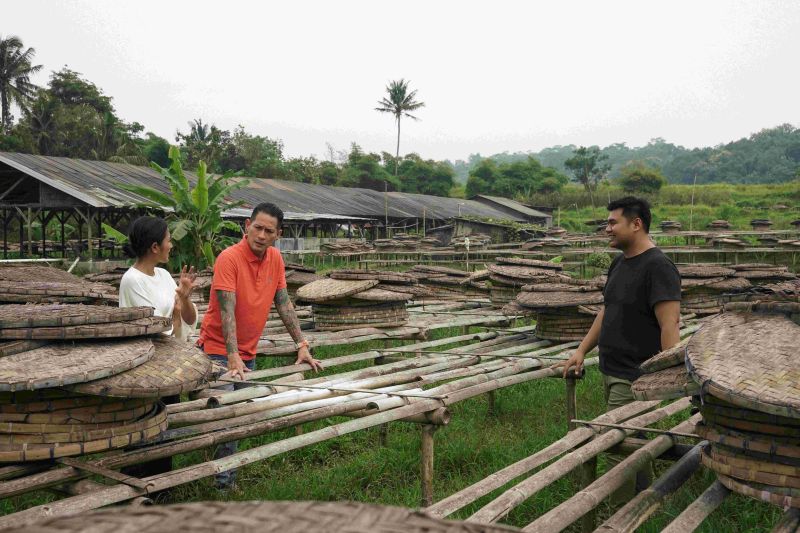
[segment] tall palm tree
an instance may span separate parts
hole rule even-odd
[[[11,119],[10,112],[11,103],[15,103],[23,110],[27,109],[27,104],[35,94],[36,86],[30,82],[30,76],[40,71],[43,66],[30,64],[36,51],[31,47],[25,49],[20,38],[16,36],[10,36],[4,39],[0,35],[0,132],[5,132],[10,126]]]
[[[409,113],[425,106],[424,102],[415,101],[417,90],[409,91],[409,81],[401,79],[391,82],[386,88],[387,95],[378,102],[380,106],[375,108],[376,111],[393,114],[397,123],[397,141],[395,165],[395,176],[397,176],[398,172],[400,137],[400,125],[401,117],[404,116],[416,120],[420,120]]]

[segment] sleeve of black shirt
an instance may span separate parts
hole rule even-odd
[[[677,269],[674,265],[667,257],[662,261],[657,261],[651,266],[649,280],[649,290],[648,303],[651,309],[658,303],[664,301],[681,301],[681,282],[680,275]]]

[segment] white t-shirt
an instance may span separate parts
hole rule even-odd
[[[163,268],[155,268],[153,276],[148,275],[131,266],[122,277],[119,290],[119,307],[149,306],[155,308],[154,315],[162,317],[172,317],[177,284],[170,274]],[[186,340],[194,332],[197,322],[197,317],[193,324],[187,324],[181,319],[180,340]],[[166,334],[173,334],[170,329]],[[195,317],[197,313],[195,308]]]

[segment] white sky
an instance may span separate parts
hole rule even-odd
[[[187,130],[187,122],[198,117],[229,130],[242,123],[249,132],[283,139],[287,155],[324,155],[326,141],[342,151],[355,141],[368,151],[395,151],[395,126],[391,117],[373,110],[391,79],[408,78],[426,106],[417,113],[422,120],[402,122],[401,153],[416,152],[427,158],[465,158],[471,153],[536,150],[558,144],[608,144],[621,141],[637,147],[658,136],[685,146],[705,146],[730,141],[785,122],[800,124],[798,53],[800,49],[800,1],[774,1],[490,1],[301,1],[284,2],[220,1],[24,1],[4,4],[0,33],[20,35],[25,45],[37,48],[36,63],[45,65],[35,82],[45,84],[51,72],[68,64],[113,97],[119,115],[173,141],[176,129]]]

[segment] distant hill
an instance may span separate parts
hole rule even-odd
[[[640,147],[629,147],[624,143],[616,143],[602,148],[602,152],[607,155],[612,166],[609,178],[613,179],[619,176],[619,168],[629,161],[640,160],[660,168],[671,184],[692,183],[696,174],[698,183],[780,183],[796,179],[800,170],[800,130],[789,123],[766,129],[741,139],[713,147],[688,149],[668,142],[662,138],[654,138],[647,145]],[[570,176],[563,164],[577,146],[567,145],[550,147],[537,152],[502,153],[489,156],[499,162],[509,162],[524,159],[530,155],[536,158],[545,166],[550,166]],[[470,169],[484,158],[479,154],[471,154],[467,161],[459,160],[451,164],[455,170],[457,182],[466,182]]]

